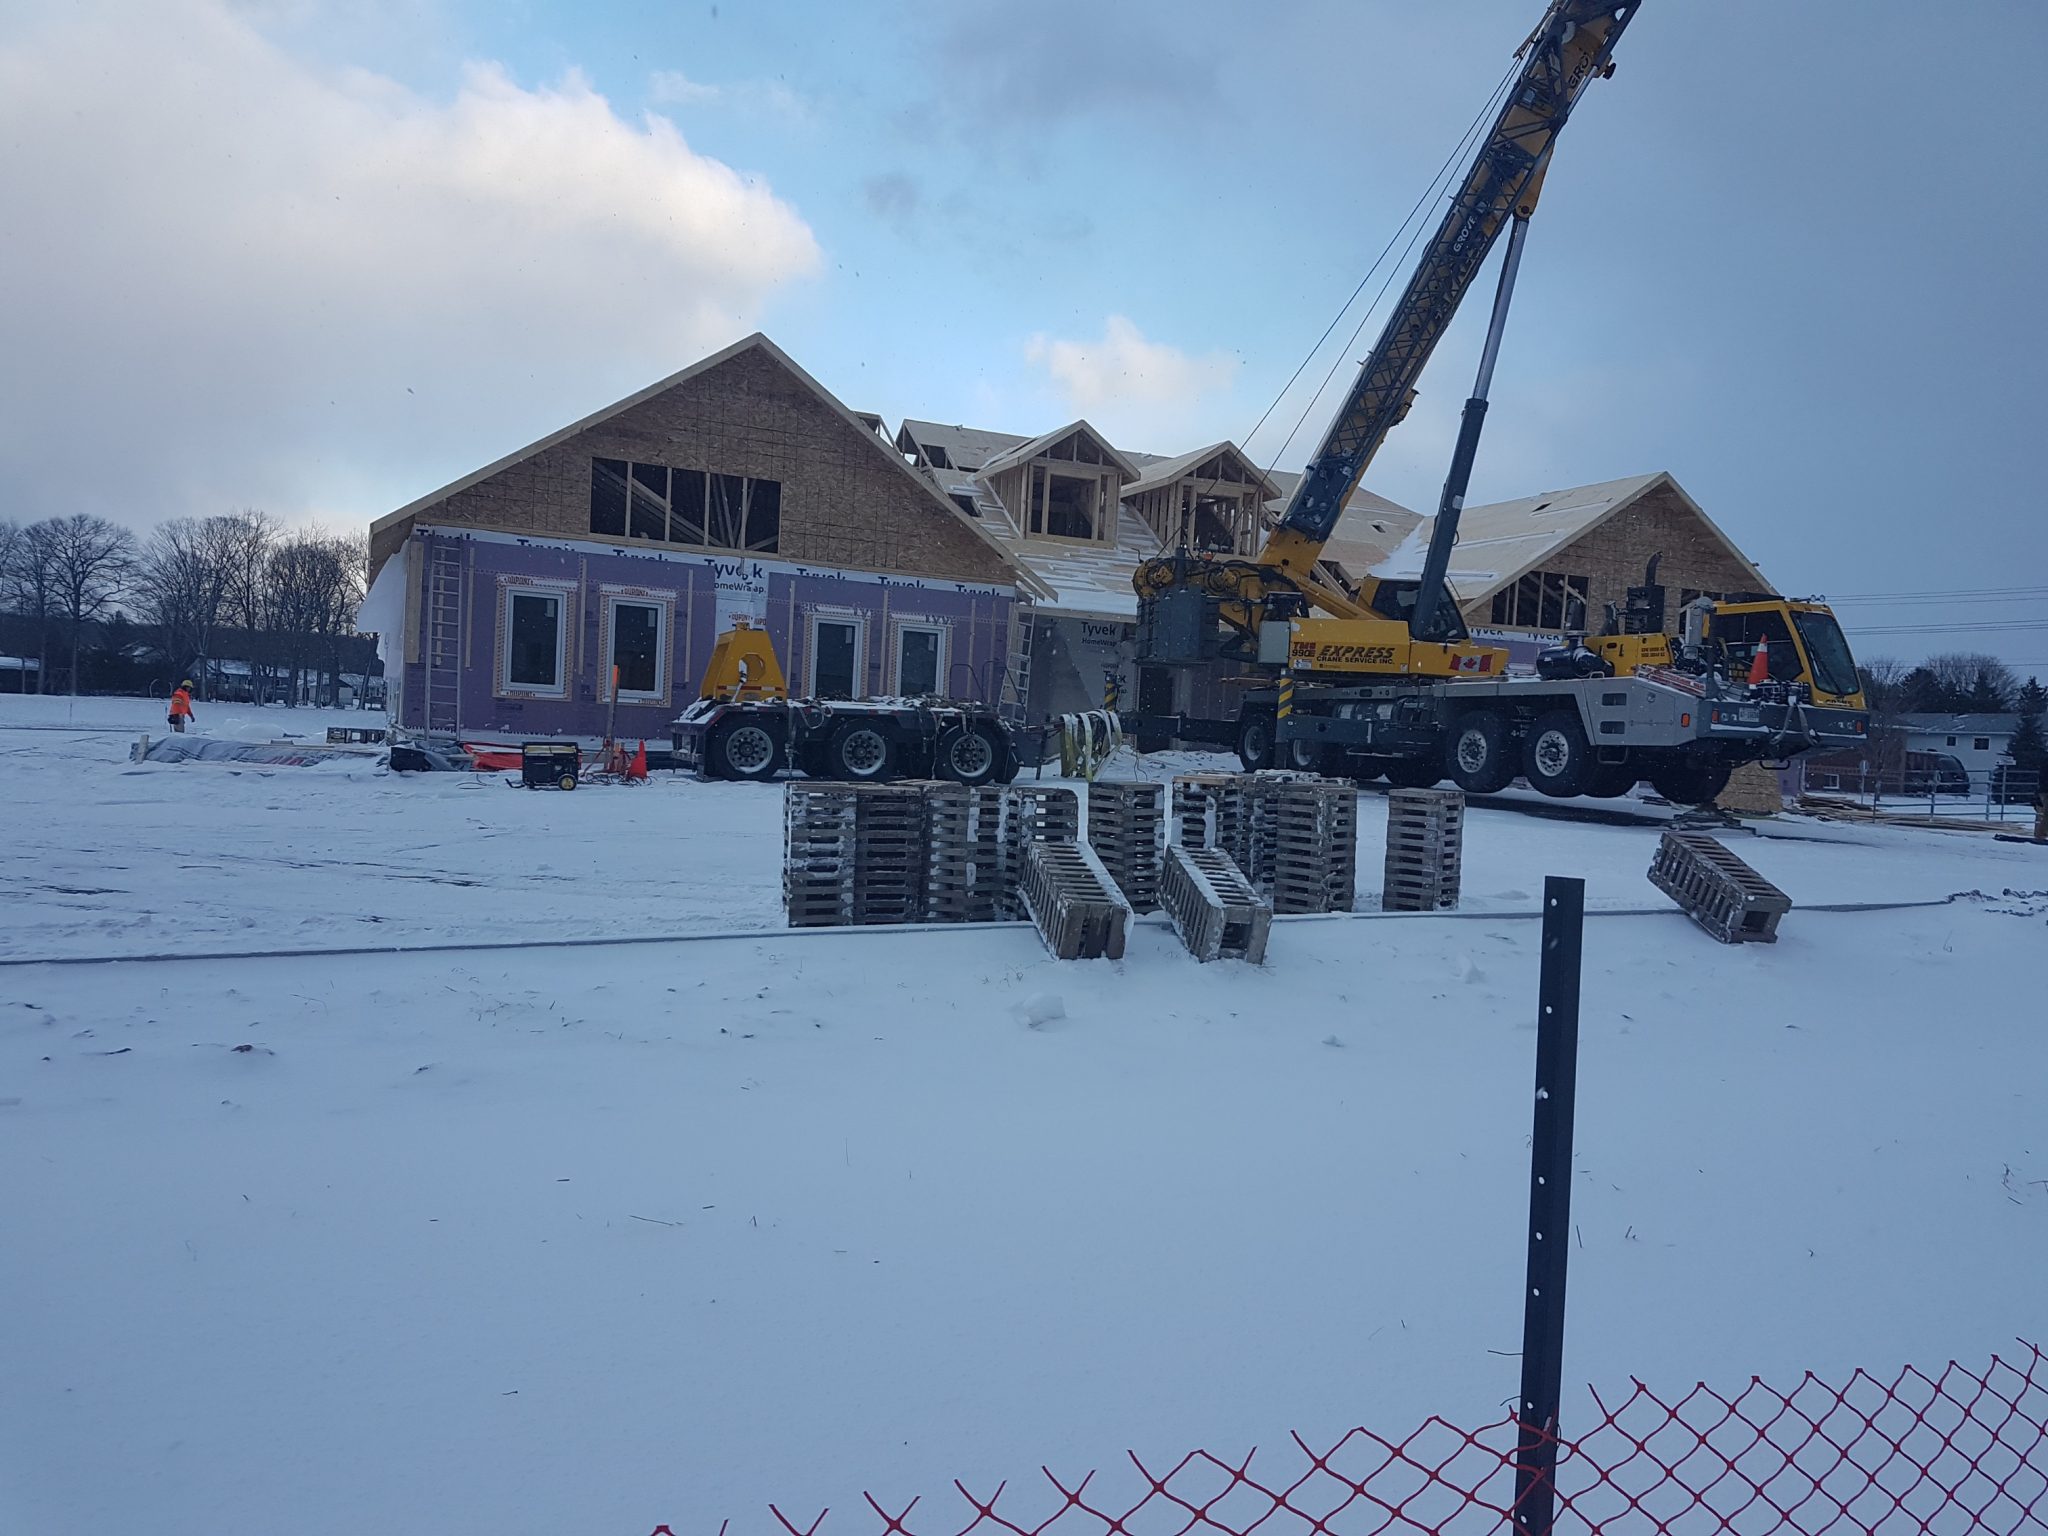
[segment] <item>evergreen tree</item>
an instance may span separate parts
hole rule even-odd
[[[2048,774],[2048,732],[2044,732],[2044,711],[2048,711],[2048,692],[2031,676],[2016,695],[2020,716],[2016,731],[2006,750],[2012,762],[2012,779],[2014,786],[2024,794],[2040,785],[2044,774]]]
[[[1964,712],[1989,713],[2003,712],[2008,706],[2009,697],[1989,668],[1979,667],[1972,679],[1962,707]]]

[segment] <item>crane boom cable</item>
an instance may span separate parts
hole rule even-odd
[[[1424,226],[1417,217],[1437,197],[1483,127],[1498,110],[1499,103],[1519,71],[1519,64],[1511,64],[1366,272],[1252,428],[1240,441],[1247,448],[1333,334],[1412,224],[1403,255],[1412,250]],[[1343,356],[1356,345],[1357,339],[1385,296],[1396,270],[1392,268],[1350,337],[1282,445],[1269,456],[1265,471],[1269,475],[1296,438],[1310,411],[1326,390]]]

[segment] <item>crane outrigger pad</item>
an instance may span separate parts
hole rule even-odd
[[[1707,932],[1724,943],[1775,942],[1780,919],[1794,905],[1788,896],[1714,838],[1698,832],[1665,831],[1648,873],[1649,880],[1668,895]]]

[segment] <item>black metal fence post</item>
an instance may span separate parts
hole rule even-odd
[[[1555,1516],[1555,1487],[1566,1291],[1584,898],[1584,880],[1552,876],[1545,880],[1532,1147],[1528,1246],[1514,1525],[1520,1536],[1551,1536]]]

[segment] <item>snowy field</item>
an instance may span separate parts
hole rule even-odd
[[[1777,946],[1724,950],[1672,913],[1643,878],[1657,829],[1474,809],[1466,841],[1467,916],[1281,922],[1265,968],[1193,965],[1160,926],[1140,926],[1122,963],[1053,964],[1029,931],[777,933],[778,793],[677,780],[540,795],[457,774],[398,779],[362,763],[311,769],[129,764],[128,742],[162,723],[148,703],[0,698],[10,820],[3,944],[10,960],[686,933],[727,935],[661,945],[0,967],[1,1531],[631,1533],[761,1529],[764,1505],[851,1513],[861,1489],[909,1495],[1201,1445],[1229,1449],[1441,1414],[1472,1425],[1497,1419],[1515,1384],[1538,926],[1525,918],[1549,872],[1588,879],[1588,926],[1568,1378],[1669,1384],[1967,1359],[2048,1334],[2047,901],[1998,893],[2048,890],[2048,852],[1968,834],[1780,823],[1734,846],[1802,904],[1966,899],[1935,908],[1789,915]],[[202,732],[261,740],[375,717],[200,706]],[[1361,886],[1376,888],[1381,801],[1362,802]]]

